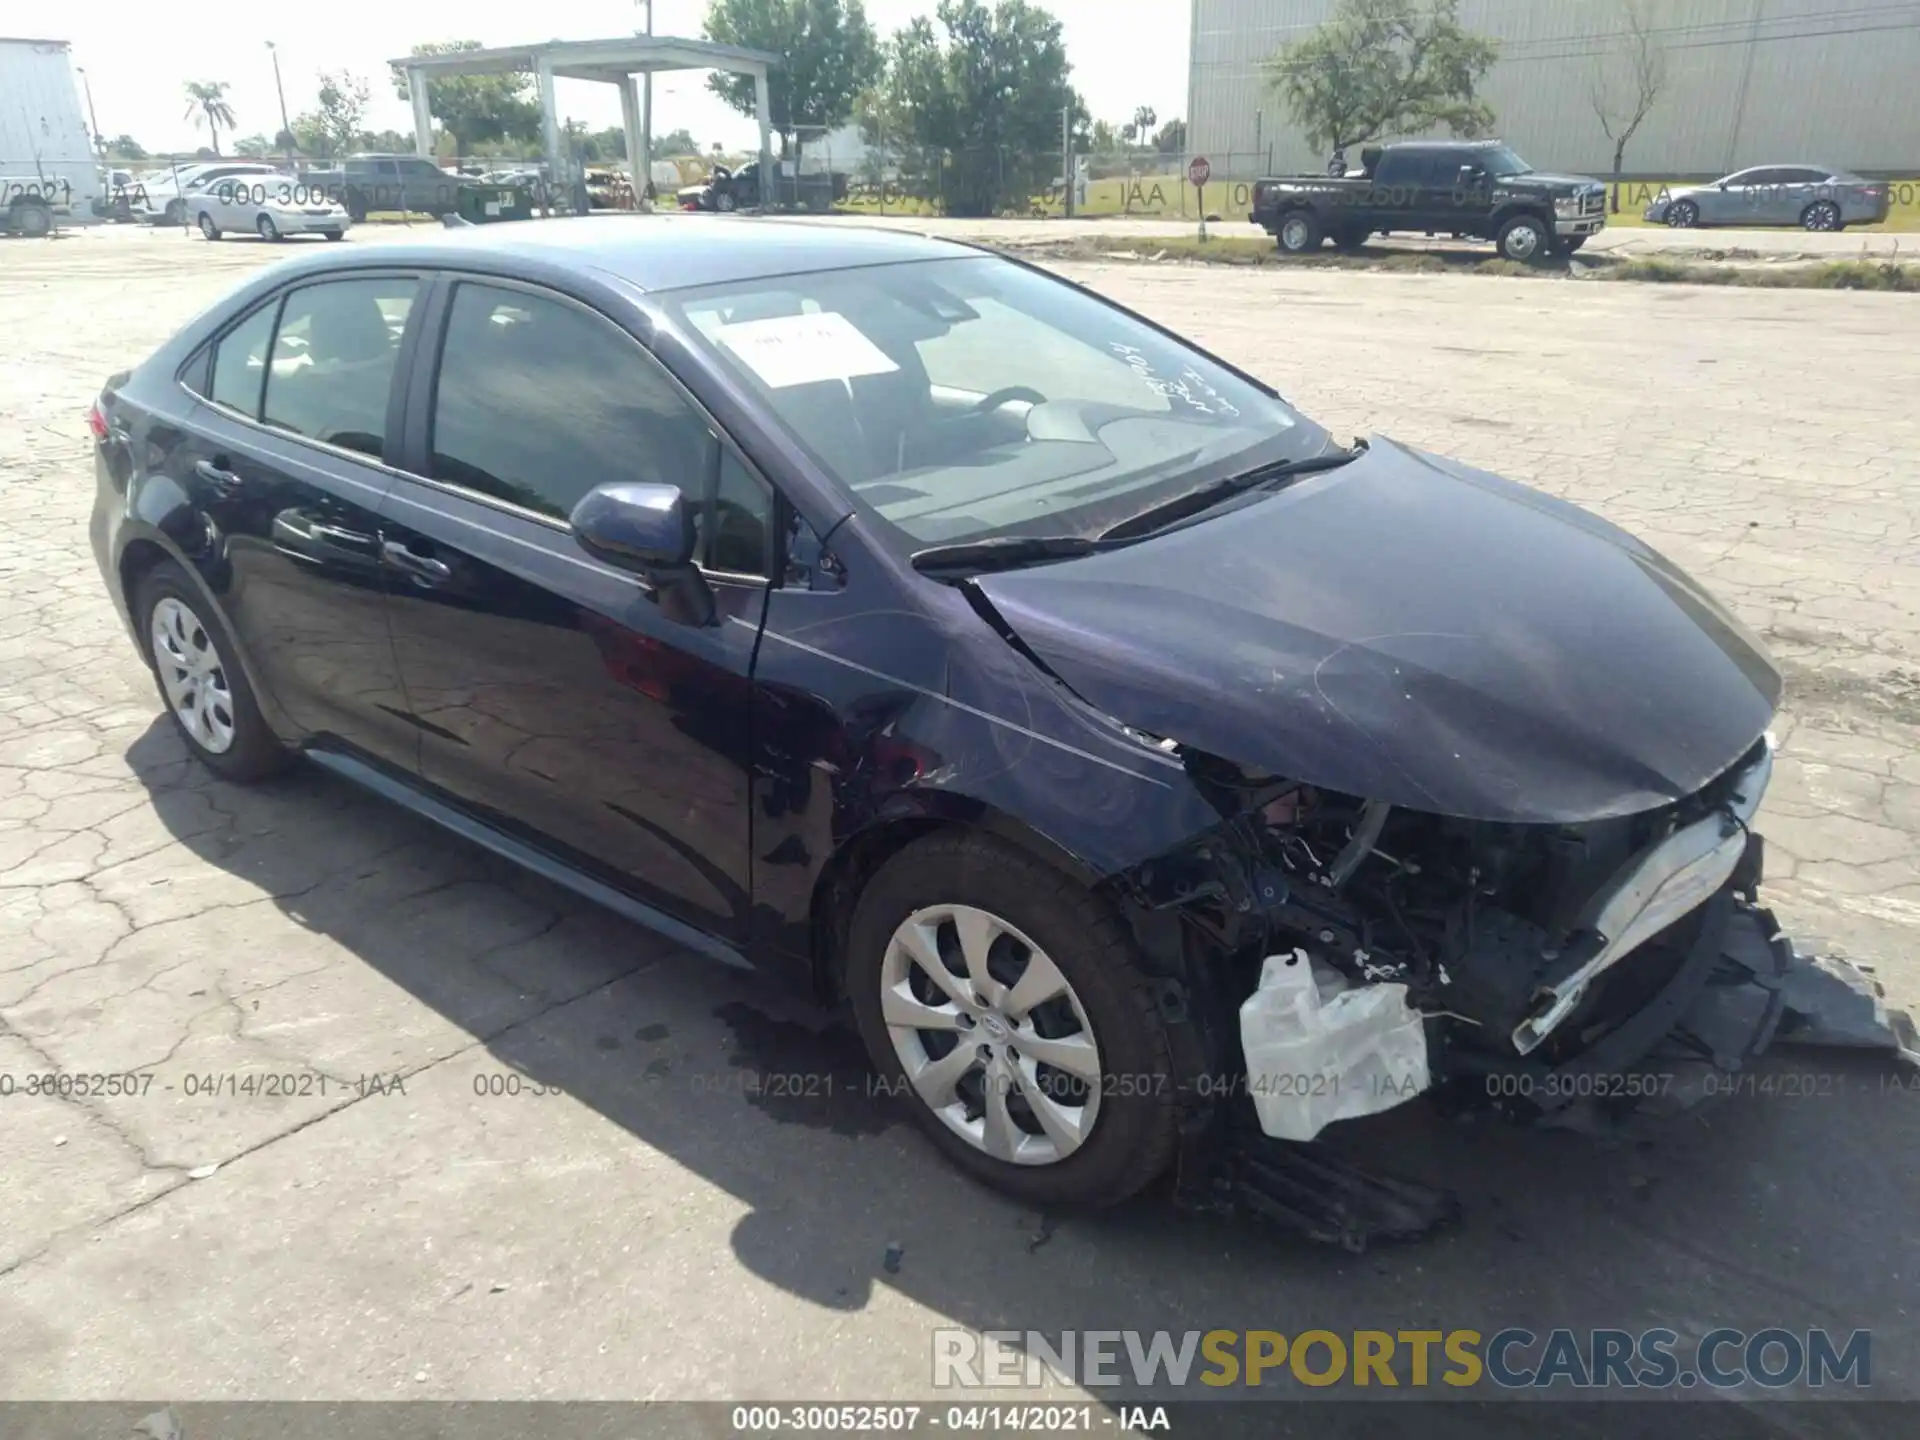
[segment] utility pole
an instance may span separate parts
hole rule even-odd
[[[1074,213],[1074,168],[1071,150],[1071,127],[1072,105],[1062,107],[1062,167],[1063,189],[1063,218],[1072,218]]]
[[[277,48],[275,42],[265,41],[266,47],[271,54],[282,123],[282,135],[286,159],[290,173],[294,172],[293,137],[288,120],[280,68],[278,62]]]
[[[89,120],[93,133],[94,148],[98,159],[104,164],[105,150],[104,137],[99,129],[95,112],[93,98],[91,94],[90,81],[84,68],[76,66],[75,71],[82,79],[87,101]]]

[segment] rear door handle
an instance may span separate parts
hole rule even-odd
[[[381,553],[384,560],[394,568],[403,571],[419,581],[432,584],[442,583],[450,579],[452,572],[448,565],[439,560],[414,554],[403,542],[389,540],[382,543]]]
[[[194,470],[196,475],[222,495],[232,495],[238,492],[243,483],[239,475],[211,460],[203,460],[195,463]]]

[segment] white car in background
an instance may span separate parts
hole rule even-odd
[[[223,161],[186,164],[155,171],[139,178],[129,192],[130,212],[133,217],[152,223],[175,225],[186,223],[188,198],[195,189],[222,178],[246,176],[249,185],[278,175],[274,167],[260,162]]]
[[[336,194],[275,171],[265,176],[239,175],[200,180],[187,189],[186,210],[207,240],[217,240],[229,232],[257,234],[262,240],[277,241],[292,235],[319,234],[338,242],[351,225],[351,217]]]

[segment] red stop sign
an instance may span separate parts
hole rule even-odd
[[[1211,171],[1210,162],[1204,157],[1196,157],[1191,160],[1187,171],[1190,182],[1197,187],[1204,186],[1210,178]]]

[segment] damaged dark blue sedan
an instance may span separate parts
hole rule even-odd
[[[190,750],[221,777],[258,781],[300,754],[672,936],[686,950],[784,975],[851,1011],[876,1067],[956,1164],[1028,1202],[1115,1202],[1238,1134],[1296,1142],[1433,1089],[1494,1096],[1534,1110],[1628,1089],[1676,1033],[1736,1062],[1767,1043],[1789,954],[1758,904],[1760,844],[1748,827],[1767,780],[1780,678],[1752,634],[1662,556],[1594,516],[1533,490],[1379,438],[1342,445],[1263,383],[1086,289],[985,250],[895,232],[661,216],[483,227],[408,246],[328,248],[263,272],[102,393],[92,415],[100,476],[91,536],[106,585]],[[1352,1214],[1355,1181],[1308,1163],[1266,1182],[1280,1210]]]

